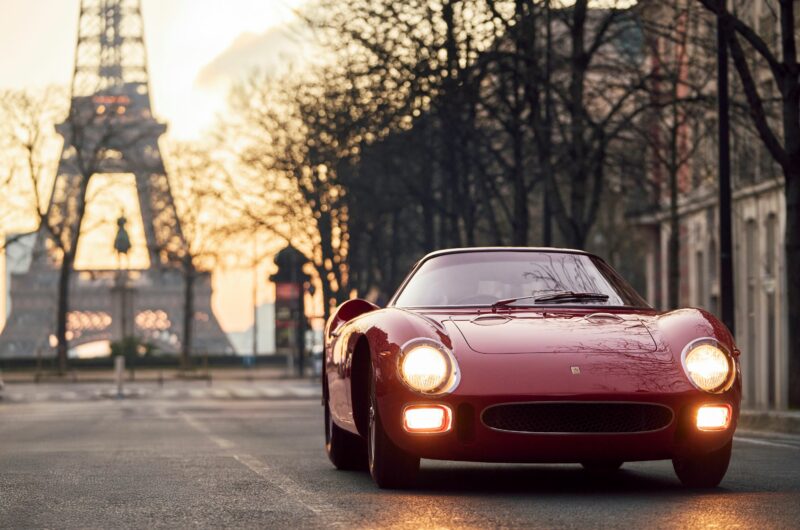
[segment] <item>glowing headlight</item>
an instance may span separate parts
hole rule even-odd
[[[715,345],[708,343],[702,343],[690,348],[684,357],[684,364],[687,374],[695,385],[701,389],[710,392],[715,392],[726,390],[732,380],[731,376],[733,365],[728,355]]]
[[[435,393],[446,390],[451,387],[455,376],[454,360],[448,354],[432,344],[423,343],[407,349],[400,361],[399,370],[402,378],[408,386],[415,390],[425,393]]]
[[[730,405],[723,404],[721,405],[704,405],[699,408],[696,415],[696,425],[698,429],[705,431],[710,431],[723,430],[727,429],[730,423],[732,412]]]

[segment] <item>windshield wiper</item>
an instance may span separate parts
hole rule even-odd
[[[599,293],[583,292],[563,291],[561,292],[535,297],[535,303],[548,302],[552,302],[557,303],[564,302],[588,300],[606,301],[609,299],[609,295]]]
[[[560,291],[552,294],[538,296],[532,295],[510,298],[498,300],[491,305],[492,312],[502,307],[506,307],[519,301],[533,299],[534,303],[547,302],[559,303],[564,302],[588,300],[607,301],[610,295],[599,293],[584,292]]]
[[[529,299],[534,299],[535,303],[538,297],[531,295],[527,295],[529,296],[524,296],[504,299],[498,300],[491,305],[491,308],[493,312],[497,309],[501,307],[505,307],[510,305],[518,301]]]

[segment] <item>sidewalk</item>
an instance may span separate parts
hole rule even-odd
[[[742,429],[757,431],[764,431],[793,434],[800,434],[800,411],[748,410],[741,410],[738,427]]]

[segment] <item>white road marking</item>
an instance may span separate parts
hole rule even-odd
[[[290,477],[271,468],[260,460],[249,454],[234,454],[233,458],[261,477],[268,481],[294,500],[324,520],[326,526],[342,526],[346,514],[334,506],[326,503],[320,502],[315,494],[306,490]]]
[[[226,389],[222,389],[216,388],[218,389],[212,389],[210,393],[213,398],[218,399],[227,399],[231,398],[230,391]]]
[[[193,428],[199,432],[204,434],[209,435],[210,431],[209,431],[208,427],[194,419],[194,418],[183,412],[180,412],[179,415],[185,421]]]
[[[311,397],[318,394],[317,388],[303,387],[289,387],[289,393],[295,397]]]
[[[283,397],[285,394],[284,389],[280,388],[270,387],[264,387],[259,390],[262,397],[269,398],[276,398]]]
[[[333,505],[319,501],[316,495],[308,491],[288,476],[270,467],[264,462],[249,454],[232,454],[234,459],[262,478],[266,480],[293,500],[324,520],[325,526],[342,526],[346,518],[346,514]],[[204,435],[222,450],[234,449],[235,443],[212,434],[210,428],[184,412],[180,412],[179,416],[191,427]]]
[[[232,391],[235,398],[240,399],[251,399],[259,397],[255,390],[243,388],[237,388]]]
[[[800,450],[800,446],[789,444],[770,441],[762,439],[737,436],[735,435],[734,440],[750,444],[767,446],[785,448],[797,450]]]
[[[149,388],[145,386],[126,386],[121,397],[130,398],[163,400],[204,399],[227,400],[231,399],[252,400],[313,399],[321,396],[321,389],[303,382],[295,384],[272,384],[261,386],[211,388]],[[6,392],[0,398],[8,403],[17,402],[54,402],[114,399],[118,398],[116,389],[111,387],[91,388],[78,388],[51,392],[44,389],[38,389],[23,393],[17,392]]]
[[[228,440],[214,435],[208,434],[208,438],[220,448],[223,449],[228,449],[233,448],[235,444]]]

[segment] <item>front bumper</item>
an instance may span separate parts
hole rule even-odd
[[[496,462],[565,463],[595,460],[611,460],[634,461],[668,459],[706,454],[724,446],[732,439],[739,415],[739,390],[732,390],[724,394],[712,395],[694,390],[677,393],[651,394],[588,394],[564,396],[542,395],[470,396],[456,393],[438,398],[426,398],[402,389],[379,396],[378,403],[383,425],[392,441],[404,450],[421,458],[449,460]],[[524,433],[496,430],[486,426],[480,417],[483,411],[492,405],[529,402],[565,402],[613,402],[650,403],[664,405],[673,411],[672,421],[665,427],[656,431],[627,433]],[[453,410],[453,426],[448,432],[437,434],[414,434],[406,432],[402,426],[402,412],[405,407],[413,404],[445,404]],[[701,431],[695,427],[696,409],[705,404],[729,404],[733,411],[730,426],[723,431]]]

